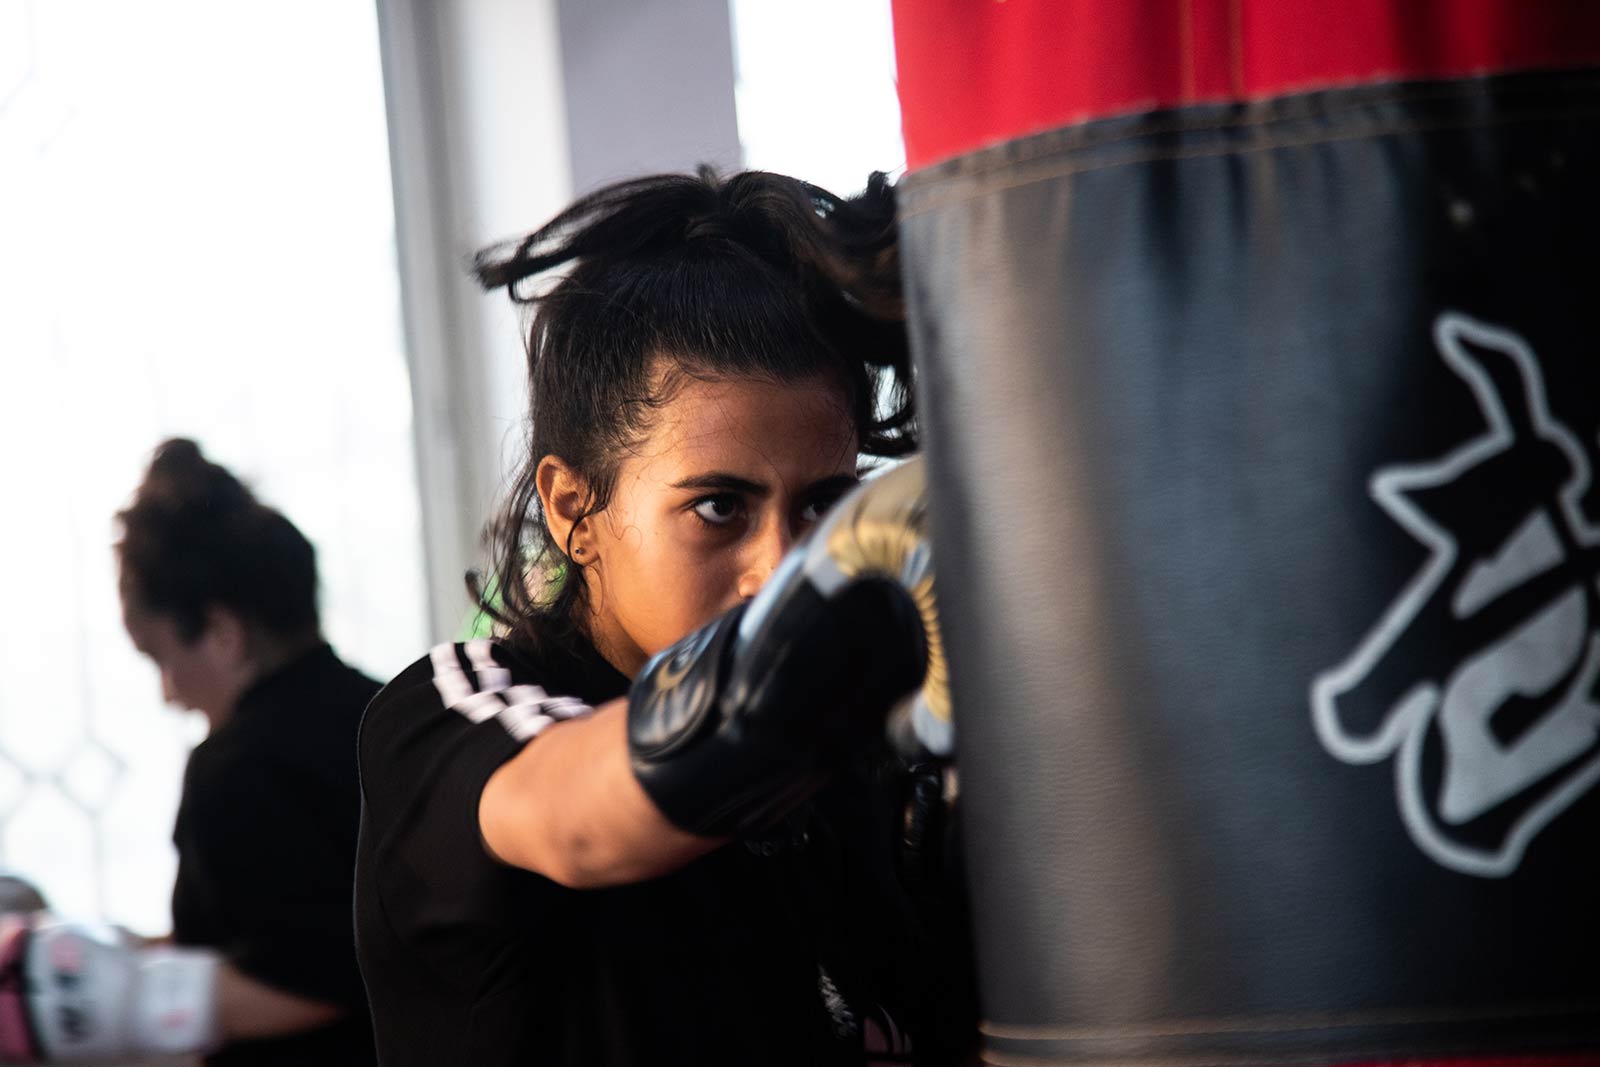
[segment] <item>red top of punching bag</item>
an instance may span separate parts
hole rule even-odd
[[[1095,117],[1196,103],[1254,99],[1313,89],[1386,81],[1455,77],[1539,67],[1574,66],[1600,62],[1600,3],[1588,0],[1033,0],[894,0],[894,27],[908,167],[914,169],[991,144]]]

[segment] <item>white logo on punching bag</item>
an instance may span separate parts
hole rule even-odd
[[[1316,678],[1311,692],[1314,725],[1326,750],[1347,763],[1364,764],[1395,756],[1397,801],[1409,833],[1426,854],[1453,870],[1492,878],[1511,874],[1534,836],[1600,781],[1600,533],[1583,512],[1597,442],[1581,440],[1551,415],[1538,361],[1520,336],[1447,312],[1434,325],[1434,338],[1443,361],[1470,387],[1489,429],[1435,462],[1383,468],[1371,478],[1371,495],[1388,514],[1433,553],[1347,660]]]

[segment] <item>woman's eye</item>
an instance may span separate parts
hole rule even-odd
[[[806,505],[800,513],[800,522],[807,524],[813,524],[819,521],[838,502],[839,496],[831,496],[814,500]]]
[[[699,518],[709,524],[717,526],[726,525],[738,517],[740,502],[738,498],[730,494],[720,494],[701,499],[692,505],[692,509]]]

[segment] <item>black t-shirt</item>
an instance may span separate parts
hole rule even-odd
[[[532,657],[487,640],[439,647],[391,682],[369,707],[362,729],[360,751],[364,804],[357,870],[357,939],[384,1067],[446,1064],[717,1065],[862,1063],[862,1025],[896,997],[897,974],[917,966],[903,914],[882,879],[848,858],[854,837],[874,837],[886,846],[893,829],[862,814],[877,809],[836,795],[839,816],[816,804],[766,840],[731,844],[661,878],[625,887],[578,891],[494,861],[480,842],[478,800],[489,776],[548,724],[625,694],[628,683],[585,644],[574,658]]]
[[[346,1016],[327,1027],[286,1038],[234,1043],[205,1060],[215,1067],[355,1065],[375,1063],[365,996],[354,954],[351,897],[359,808],[355,745],[361,713],[380,685],[341,662],[324,643],[255,683],[241,698],[229,719],[194,750],[188,762],[174,836],[180,859],[173,899],[174,940],[218,950],[246,975],[288,992],[346,1007]]]

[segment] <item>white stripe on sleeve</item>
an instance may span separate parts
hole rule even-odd
[[[594,709],[575,697],[552,697],[541,687],[534,685],[511,685],[511,672],[493,659],[491,642],[485,638],[459,645],[446,643],[436,646],[429,654],[434,673],[433,684],[445,705],[477,724],[496,718],[514,739],[525,742],[553,723],[587,714]],[[462,667],[460,651],[465,652],[472,669],[471,675]]]

